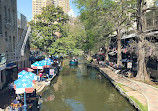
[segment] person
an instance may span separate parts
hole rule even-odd
[[[42,80],[42,76],[43,76],[42,72],[39,73],[40,79],[41,82]]]
[[[11,97],[13,97],[14,91],[14,87],[13,83],[10,83],[8,86],[9,93],[11,94]]]

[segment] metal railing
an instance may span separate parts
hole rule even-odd
[[[27,40],[28,40],[30,32],[31,32],[31,30],[30,25],[27,30],[27,32],[24,40],[21,48],[21,56],[24,56],[24,52]]]
[[[18,45],[16,52],[16,60],[19,60],[21,57],[21,49],[26,35],[28,28],[29,27],[25,27],[25,29],[24,29],[22,34],[19,40]]]

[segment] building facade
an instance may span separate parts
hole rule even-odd
[[[63,8],[64,13],[68,14],[68,13],[70,10],[69,0],[32,0],[32,15],[34,20],[35,15],[37,15],[41,13],[42,9],[42,7],[46,7],[48,5],[54,4],[55,6],[59,6]]]
[[[7,71],[6,67],[7,63],[8,63],[14,59],[15,59],[15,49],[17,41],[16,36],[17,38],[17,21],[16,23],[17,15],[17,5],[16,0],[0,0],[0,39],[1,37],[0,44],[0,53],[1,57],[0,64],[0,90],[4,86],[8,78],[7,77]]]
[[[68,14],[68,13],[70,10],[69,0],[58,0],[57,5],[63,8],[64,13]]]
[[[47,7],[45,6],[53,4],[53,1],[51,0],[32,0],[32,10],[33,20],[36,14],[37,15],[41,13],[42,7]]]
[[[29,31],[27,25],[26,17],[25,16],[21,14],[21,20],[20,22],[18,18],[17,7],[17,0],[0,0],[0,39],[1,37],[0,44],[0,90],[6,85],[16,79],[18,70],[19,69],[25,66],[29,67],[29,55],[27,54],[29,51],[29,44],[27,39],[26,41],[26,37],[28,40],[28,36],[27,38]],[[24,53],[26,53],[22,55],[22,51],[25,50]],[[23,47],[25,48],[22,48]]]

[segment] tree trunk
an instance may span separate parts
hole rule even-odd
[[[117,30],[117,66],[122,66],[122,62],[120,60],[122,59],[121,48],[121,33],[119,27]]]
[[[109,58],[108,54],[109,48],[107,46],[105,56],[105,61],[109,61]]]
[[[137,74],[136,79],[140,81],[146,82],[150,81],[150,77],[147,72],[146,62],[145,58],[146,60],[144,45],[144,40],[140,41],[138,43],[138,60],[137,58],[138,64],[138,70]],[[145,38],[141,36],[143,35],[139,35],[141,38]]]
[[[91,50],[89,48],[88,53],[88,57],[91,57]]]
[[[146,82],[150,81],[150,77],[147,73],[146,62],[145,58],[146,59],[145,44],[144,42],[146,34],[145,36],[144,31],[146,29],[145,26],[145,21],[144,23],[145,19],[145,15],[142,11],[143,5],[142,5],[144,1],[140,0],[137,0],[137,33],[139,38],[138,41],[138,57],[137,61],[138,63],[138,70],[137,74],[136,79],[141,81]]]

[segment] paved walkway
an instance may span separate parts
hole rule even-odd
[[[133,89],[139,92],[140,93],[141,93],[146,97],[148,106],[148,111],[158,111],[158,89],[149,85],[147,85],[147,84],[135,81],[128,78],[122,77],[118,74],[114,73],[111,69],[107,68],[100,68],[100,70],[102,70],[104,72],[111,78],[116,82],[120,83]]]

